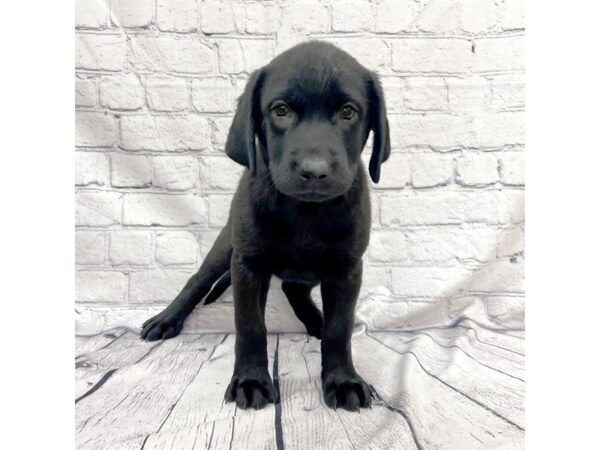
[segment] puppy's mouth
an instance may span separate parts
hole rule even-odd
[[[335,195],[318,192],[312,191],[308,191],[304,192],[293,194],[292,196],[297,199],[306,202],[312,202],[317,203],[327,201],[337,196]]]

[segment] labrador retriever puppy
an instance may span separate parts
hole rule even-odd
[[[228,221],[198,271],[168,307],[142,325],[141,337],[149,341],[172,338],[180,332],[185,319],[199,302],[212,303],[231,283],[234,297],[236,335],[234,372],[224,398],[242,408],[260,408],[275,401],[275,390],[268,370],[267,337],[264,315],[270,278],[274,275],[282,280],[282,288],[296,314],[311,335],[322,340],[322,380],[325,402],[329,407],[356,410],[370,405],[371,392],[368,384],[357,374],[352,361],[351,340],[356,302],[361,284],[362,256],[367,247],[370,230],[370,207],[367,178],[360,156],[369,134],[373,131],[373,146],[368,172],[375,183],[379,181],[381,164],[388,159],[390,152],[389,130],[383,93],[377,77],[344,51],[328,43],[313,41],[292,47],[251,75],[241,97],[227,138],[225,152],[235,161],[247,167],[241,178],[232,202]],[[323,312],[311,300],[311,291],[318,283],[322,292]]]

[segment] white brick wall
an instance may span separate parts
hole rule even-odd
[[[76,0],[75,102],[76,106],[76,280],[78,329],[83,332],[120,325],[136,327],[172,299],[205,257],[226,219],[233,190],[242,170],[222,152],[236,101],[250,73],[290,46],[307,39],[323,39],[339,45],[381,76],[388,106],[393,149],[391,159],[383,166],[381,184],[372,187],[373,229],[371,244],[365,258],[364,282],[357,318],[374,327],[393,328],[452,320],[466,310],[496,324],[514,324],[522,320],[524,229],[524,151],[523,4],[522,0],[302,0],[234,0]],[[219,329],[231,329],[231,294],[227,292],[221,305],[196,311],[190,325]],[[296,319],[285,317],[270,325],[300,330]],[[275,288],[271,305],[290,315],[289,308],[279,307],[281,292]]]

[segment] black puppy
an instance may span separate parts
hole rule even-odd
[[[168,307],[143,325],[141,336],[147,340],[167,339],[179,334],[186,316],[206,297],[205,304],[212,302],[232,283],[234,296],[236,335],[234,372],[225,397],[242,408],[260,408],[274,401],[274,387],[268,371],[267,342],[264,313],[270,278],[275,275],[283,280],[282,288],[295,312],[311,335],[322,339],[322,380],[325,400],[328,406],[355,410],[370,405],[370,388],[355,371],[352,360],[351,343],[355,306],[361,284],[362,265],[361,258],[368,244],[370,228],[370,205],[366,175],[360,156],[370,131],[374,134],[369,170],[372,180],[378,183],[381,165],[390,155],[389,129],[382,90],[376,76],[339,48],[323,42],[309,42],[291,48],[252,74],[242,95],[226,143],[226,154],[246,168],[233,199],[228,221],[198,271]],[[323,302],[323,315],[311,300],[311,289],[320,282]]]

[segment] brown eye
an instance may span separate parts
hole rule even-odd
[[[272,111],[276,116],[281,117],[287,116],[291,111],[291,110],[288,105],[284,104],[280,104],[276,106],[275,106]]]
[[[342,108],[341,113],[341,117],[346,120],[350,120],[351,119],[355,116],[356,112],[356,110],[352,107],[348,105],[347,105]]]

